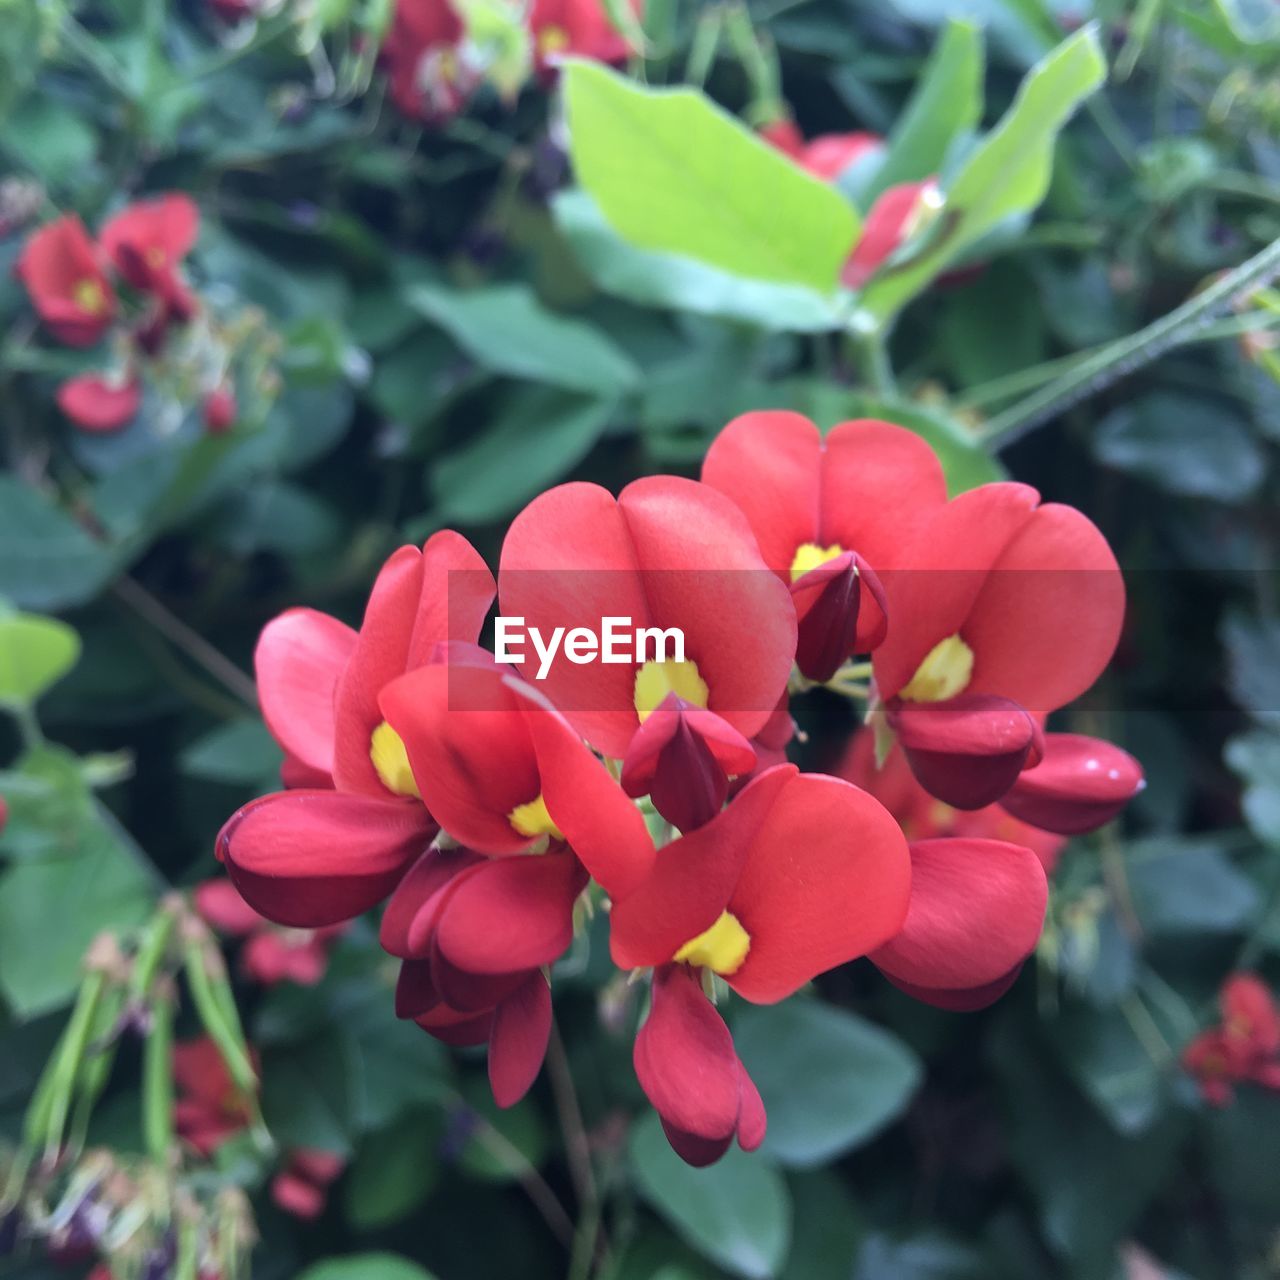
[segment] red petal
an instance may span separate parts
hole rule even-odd
[[[1091,831],[1114,818],[1145,784],[1141,766],[1131,755],[1110,743],[1081,735],[1052,733],[1045,735],[1045,752],[1040,764],[1021,773],[1012,789],[1000,800],[1004,808],[1018,819],[1041,829],[1070,835]]]
[[[921,182],[905,183],[889,188],[873,204],[864,221],[860,237],[842,272],[841,281],[850,288],[859,289],[868,281],[905,238],[906,230],[926,188],[937,185],[931,177]]]
[[[450,963],[437,948],[431,960],[433,984],[441,1000],[451,1008],[461,1012],[477,1013],[494,1009],[525,981],[525,971],[496,974],[472,974],[458,968]]]
[[[788,583],[796,551],[802,545],[820,540],[820,495],[823,443],[817,427],[801,414],[784,411],[750,412],[733,420],[718,435],[708,450],[701,471],[702,481],[730,498],[746,516],[767,565]]]
[[[488,1070],[492,1093],[498,1106],[504,1108],[514,1105],[526,1094],[539,1073],[547,1049],[552,1021],[552,1003],[548,982],[541,972],[534,971],[520,987],[499,1005],[494,1015],[489,1039]]]
[[[750,948],[739,970],[725,979],[739,994],[759,1004],[783,999],[819,974],[862,955],[896,935],[906,915],[911,881],[910,861],[905,840],[896,822],[873,797],[838,779],[812,774],[790,775],[755,831],[750,851],[728,905],[750,937]],[[749,793],[750,787],[725,811],[731,814]]]
[[[881,698],[889,699],[911,680],[921,663],[938,642],[962,630],[991,570],[1006,546],[1031,517],[1039,498],[1036,490],[1021,484],[996,483],[969,490],[936,510],[913,529],[905,531],[901,543],[883,563],[873,563],[886,589],[891,623],[888,636],[875,652],[875,679]]]
[[[477,552],[458,534],[445,530],[433,536],[421,550],[404,546],[391,555],[376,579],[353,653],[335,693],[336,736],[334,774],[340,788],[375,795],[386,795],[369,755],[371,734],[383,718],[377,700],[384,687],[407,670],[428,663],[439,643],[454,640],[475,642],[493,596],[493,581]]]
[[[536,754],[542,795],[551,817],[591,876],[612,896],[626,894],[643,881],[651,871],[656,854],[645,821],[603,764],[593,755],[569,723],[537,691],[524,682],[508,676],[508,686],[523,706],[526,727]]]
[[[457,1047],[479,1045],[487,1042],[492,1027],[493,1015],[489,1011],[477,1016],[459,1013],[442,1005],[424,1015],[415,1019],[416,1023],[436,1039]]]
[[[419,1019],[441,1005],[441,997],[434,984],[432,964],[430,960],[407,959],[402,962],[398,975],[395,993],[395,1012],[399,1019]]]
[[[1125,595],[1122,576],[1105,538],[1083,514],[1069,507],[1053,504],[1039,507],[997,558],[963,625],[962,635],[975,654],[969,693],[991,692],[1018,701],[1034,713],[1043,715],[1075,699],[1095,682],[1116,649],[1124,617]]]
[[[1000,979],[980,987],[955,990],[925,988],[901,981],[889,973],[884,974],[891,983],[905,994],[923,1003],[951,1012],[971,1012],[987,1007],[1006,994],[1016,981],[1023,967],[1020,963],[1011,972]]]
[[[998,841],[958,837],[915,842],[911,847],[912,878],[910,906],[901,932],[869,958],[897,983],[934,990],[963,991],[1003,981],[1033,952],[1043,927],[1048,888],[1040,860],[1028,849]]]
[[[960,809],[978,809],[997,801],[1009,791],[1028,762],[1038,751],[1042,738],[1037,721],[1019,705],[1004,698],[966,693],[942,703],[912,703],[896,701],[888,709],[888,719],[917,779],[932,795]]]
[[[207,1035],[176,1043],[173,1049],[173,1072],[177,1090],[189,1099],[199,1100],[220,1107],[234,1091],[232,1080],[215,1042]]]
[[[679,1129],[660,1115],[661,1125],[671,1147],[684,1162],[696,1168],[703,1168],[712,1165],[721,1158],[732,1144],[733,1134],[715,1139],[706,1139]]]
[[[839,177],[843,171],[863,156],[882,147],[884,141],[876,135],[868,132],[852,132],[848,133],[821,135],[813,139],[804,146],[800,159],[804,169],[827,182]]]
[[[435,941],[441,952],[453,965],[476,974],[501,974],[551,963],[567,949],[573,938],[573,906],[588,878],[576,859],[566,852],[492,859],[465,876],[448,898],[436,927]]]
[[[301,1176],[318,1185],[326,1186],[336,1180],[342,1173],[346,1165],[346,1158],[339,1153],[313,1148],[298,1148],[291,1153],[289,1160],[289,1167]]]
[[[743,1064],[739,1060],[739,1076],[740,1102],[737,1135],[739,1146],[745,1151],[754,1151],[763,1143],[767,1130],[767,1114],[758,1090]]]
[[[342,622],[316,610],[297,607],[280,614],[264,627],[254,652],[255,675],[263,717],[274,738],[297,763],[319,773],[332,774],[334,733],[334,698],[338,680],[356,644],[356,632]]]
[[[640,1086],[663,1120],[664,1126],[713,1144],[723,1142],[725,1147],[737,1129],[740,1104],[740,1066],[728,1027],[701,990],[697,977],[686,966],[666,965],[654,972],[651,1012],[636,1036],[633,1059]],[[679,1154],[690,1159],[672,1140]]]
[[[430,849],[421,856],[401,879],[389,901],[381,922],[380,943],[392,956],[423,958],[430,954],[431,935],[444,900],[444,893],[462,873],[483,863],[481,856],[464,849]]]
[[[275,1204],[284,1211],[304,1221],[317,1219],[325,1207],[327,1196],[326,1190],[291,1172],[286,1171],[276,1175],[271,1184],[271,1197]]]
[[[102,433],[115,431],[129,424],[137,414],[141,401],[141,387],[137,379],[131,377],[123,383],[99,374],[85,374],[66,380],[58,389],[56,399],[61,411],[78,426],[88,431]]]
[[[537,761],[522,711],[498,667],[434,663],[404,675],[384,688],[379,699],[381,714],[402,738],[424,803],[448,833],[463,844],[488,854],[514,853],[528,848],[532,840],[514,828],[508,816],[516,807],[536,799],[542,790]]]
[[[274,922],[301,928],[331,925],[357,916],[381,901],[395,886],[411,862],[422,853],[436,831],[425,809],[415,802],[385,801],[328,791],[290,791],[265,796],[241,808],[225,824],[217,839],[217,851],[245,900]]]
[[[729,903],[751,849],[752,838],[780,792],[797,771],[794,765],[783,765],[766,772],[749,784],[715,820],[660,849],[652,873],[634,892],[615,901],[610,917],[610,946],[615,964],[624,969],[667,964],[681,947],[710,927]]]

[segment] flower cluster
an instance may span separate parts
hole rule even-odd
[[[390,96],[404,116],[437,125],[458,114],[486,80],[503,81],[511,77],[494,73],[495,63],[511,61],[515,83],[499,85],[515,90],[529,68],[544,84],[554,78],[559,61],[572,55],[610,63],[622,62],[632,51],[630,39],[613,24],[603,0],[536,0],[528,7],[523,26],[497,32],[478,29],[468,22],[468,7],[445,0],[396,0],[392,23],[382,47],[381,58],[388,75]]]
[[[1010,986],[1043,930],[1049,864],[1061,838],[1112,819],[1143,784],[1138,763],[1111,744],[1043,729],[1046,718],[1096,681],[1118,641],[1125,601],[1120,572],[1102,534],[1082,515],[1016,483],[992,483],[949,500],[939,460],[916,434],[884,421],[845,422],[826,435],[797,414],[764,412],[734,420],[711,445],[700,479],[641,478],[615,496],[594,484],[567,483],[538,496],[509,526],[496,581],[470,544],[450,530],[393,554],[377,577],[359,630],[311,609],[292,609],[265,627],[255,657],[264,719],[286,753],[285,790],[250,802],[224,825],[216,850],[246,901],[272,921],[295,928],[329,928],[387,900],[381,944],[401,962],[396,1010],[449,1044],[486,1044],[495,1099],[511,1105],[537,1077],[551,1031],[551,971],[593,909],[608,905],[611,957],[621,970],[650,975],[650,1010],[635,1040],[634,1069],[676,1152],[696,1165],[763,1140],[766,1112],[712,998],[726,988],[755,1003],[780,1002],[828,970],[866,956],[903,991],[948,1010],[986,1005]],[[793,731],[788,698],[820,685],[866,705],[870,727],[836,776],[800,772],[785,756]],[[613,618],[683,641],[683,651],[585,662],[570,642]],[[502,664],[476,642],[496,595],[503,617],[566,642],[555,655]],[[871,732],[888,772],[876,772]]]
[[[1226,980],[1218,996],[1221,1023],[1197,1035],[1183,1052],[1182,1065],[1197,1081],[1203,1098],[1212,1106],[1225,1107],[1233,1100],[1235,1086],[1244,1083],[1255,1083],[1272,1090],[1280,1090],[1280,1012],[1268,987],[1256,974],[1238,972]]]
[[[113,363],[105,370],[73,376],[62,383],[56,396],[60,409],[74,424],[89,432],[110,432],[127,425],[136,416],[143,396],[143,373],[158,366],[174,329],[185,329],[199,312],[198,302],[183,274],[183,262],[198,238],[199,212],[187,195],[170,193],[128,205],[103,225],[95,242],[77,215],[64,215],[36,230],[26,241],[16,269],[46,330],[61,344],[88,349],[110,337]],[[205,424],[213,432],[229,430],[237,416],[235,396],[222,359],[199,371]]]

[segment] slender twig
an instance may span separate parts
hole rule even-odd
[[[604,1249],[600,1195],[592,1164],[590,1146],[565,1048],[557,1027],[553,1021],[547,1051],[547,1067],[562,1131],[570,1173],[578,1200],[578,1222],[574,1235],[569,1273],[570,1280],[588,1280],[595,1259]]]
[[[253,680],[216,648],[164,606],[161,602],[134,579],[126,575],[116,580],[112,587],[113,594],[186,654],[251,709],[257,710],[257,695]]]
[[[571,1247],[575,1234],[573,1221],[555,1193],[536,1168],[514,1144],[482,1116],[477,1116],[475,1138],[497,1160],[513,1173],[534,1206],[558,1241],[567,1247]]]
[[[987,445],[999,451],[1083,400],[1098,393],[1160,357],[1214,321],[1236,302],[1280,275],[1280,238],[1172,311],[1135,334],[1109,345],[1047,386],[990,420],[980,438]]]

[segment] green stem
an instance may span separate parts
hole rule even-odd
[[[1049,422],[1080,401],[1097,394],[1155,360],[1208,325],[1235,302],[1280,276],[1280,238],[1180,306],[1136,333],[1106,347],[1046,387],[991,419],[980,437],[983,443],[996,450],[1001,450],[1033,430]]]
[[[898,389],[888,352],[886,339],[882,330],[878,329],[868,333],[850,332],[852,349],[864,382],[869,387],[878,395],[886,397],[897,397]]]
[[[143,1070],[143,1130],[147,1155],[162,1165],[166,1162],[174,1139],[173,1023],[174,1019],[174,999],[171,991],[156,991],[151,1001],[152,1023],[145,1040]]]

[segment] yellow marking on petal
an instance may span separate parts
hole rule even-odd
[[[396,794],[421,798],[412,770],[403,740],[387,722],[383,721],[371,734],[370,758],[380,779],[389,790]]]
[[[560,53],[570,47],[571,41],[568,33],[564,28],[554,25],[548,25],[542,29],[538,37],[538,48],[541,55],[546,56]]]
[[[737,918],[727,910],[722,913],[711,927],[682,946],[673,957],[674,962],[686,963],[706,969],[722,976],[731,976],[742,966],[750,948],[750,936]]]
[[[541,792],[535,799],[515,807],[508,815],[508,819],[512,826],[519,834],[532,838],[546,835],[562,841],[564,836],[551,817]]]
[[[823,564],[843,554],[844,548],[837,543],[824,548],[814,543],[803,543],[797,549],[790,570],[791,581],[795,582],[809,572]]]
[[[909,683],[900,690],[900,697],[917,702],[934,702],[947,700],[963,692],[970,682],[974,660],[973,651],[958,634],[953,634],[938,643],[923,660]]]
[[[76,283],[72,292],[73,299],[80,308],[91,314],[97,315],[105,311],[107,302],[105,292],[101,283],[94,279],[85,279]]]
[[[707,707],[709,698],[708,686],[701,677],[694,661],[661,661],[649,660],[636,673],[634,692],[634,704],[641,723],[673,692],[685,701],[703,708]]]

